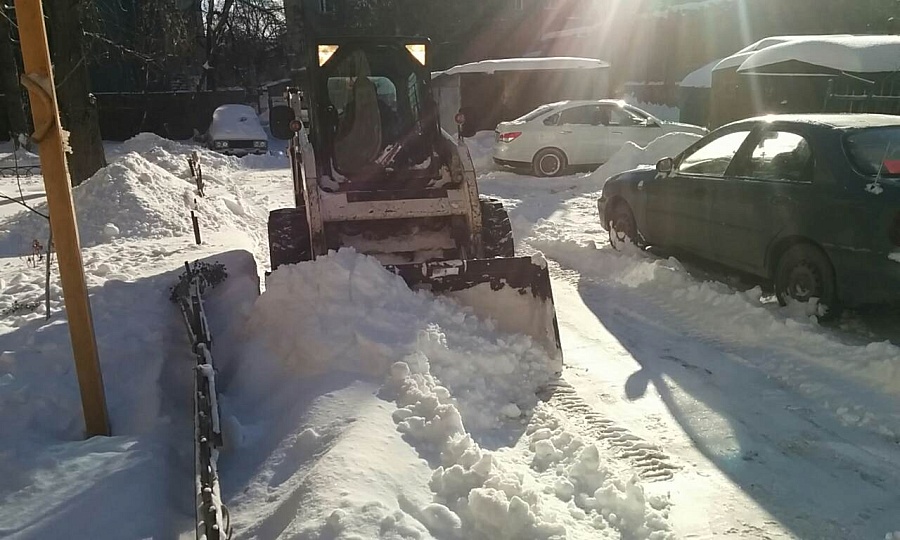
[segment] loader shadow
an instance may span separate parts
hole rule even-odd
[[[581,276],[577,289],[586,306],[640,366],[624,383],[622,391],[629,402],[645,398],[651,387],[698,451],[783,526],[801,538],[842,538],[848,540],[879,537],[890,523],[890,509],[899,502],[894,486],[900,475],[883,468],[866,471],[856,467],[860,464],[834,453],[834,448],[855,446],[896,455],[896,448],[875,434],[844,427],[835,420],[812,414],[822,406],[780,385],[767,381],[767,374],[736,359],[732,353],[754,355],[773,354],[762,349],[743,351],[706,339],[689,336],[676,322],[659,325],[660,313],[633,292],[604,285]],[[822,468],[822,462],[837,466],[838,474]],[[806,512],[810,507],[824,509],[816,514]],[[880,515],[872,515],[873,509],[881,509]]]

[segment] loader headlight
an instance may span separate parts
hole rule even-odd
[[[335,45],[318,45],[317,49],[318,55],[318,64],[321,68],[335,53],[338,50],[339,46]]]
[[[214,141],[214,147],[217,149],[222,149],[230,147],[228,141]]]
[[[426,65],[426,48],[425,44],[406,44],[406,48],[415,59],[422,65]]]
[[[261,141],[254,141],[253,144],[254,148],[260,149],[264,149],[267,148],[267,141],[263,141],[259,140]]]

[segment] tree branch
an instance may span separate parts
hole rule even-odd
[[[45,218],[45,219],[49,219],[49,216],[37,210],[26,203],[20,200],[13,197],[8,196],[4,194],[0,194],[0,199],[8,200],[18,204],[35,213]]]

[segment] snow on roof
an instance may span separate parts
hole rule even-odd
[[[611,67],[608,62],[596,59],[573,57],[547,57],[543,58],[511,58],[487,60],[454,66],[438,74],[448,76],[460,74],[479,73],[492,74],[499,71],[542,70],[567,69],[602,69]]]
[[[565,37],[581,37],[590,35],[600,30],[603,25],[597,24],[592,25],[586,25],[569,27],[561,30],[552,31],[543,33],[541,37],[542,41]]]
[[[712,88],[712,73],[714,69],[723,59],[717,59],[688,74],[681,82],[678,86],[685,88]]]
[[[671,6],[660,11],[659,13],[676,12],[693,11],[707,9],[714,5],[728,2],[732,2],[735,0],[699,0],[697,1]]]
[[[738,67],[748,58],[756,52],[775,45],[798,39],[804,39],[811,36],[772,36],[760,40],[742,49],[736,53],[724,59],[714,67],[714,71]]]
[[[840,71],[855,73],[873,73],[897,71],[900,67],[900,35],[870,35],[864,36],[837,35],[833,36],[815,36],[787,41],[767,47],[749,56],[737,70],[742,73],[751,72],[760,68],[792,60]]]

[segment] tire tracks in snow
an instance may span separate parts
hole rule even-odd
[[[538,397],[552,406],[570,422],[572,426],[585,436],[609,447],[616,456],[629,462],[644,481],[651,482],[670,480],[680,468],[662,448],[645,440],[598,412],[578,394],[576,389],[566,381],[560,378],[550,383],[539,391]]]

